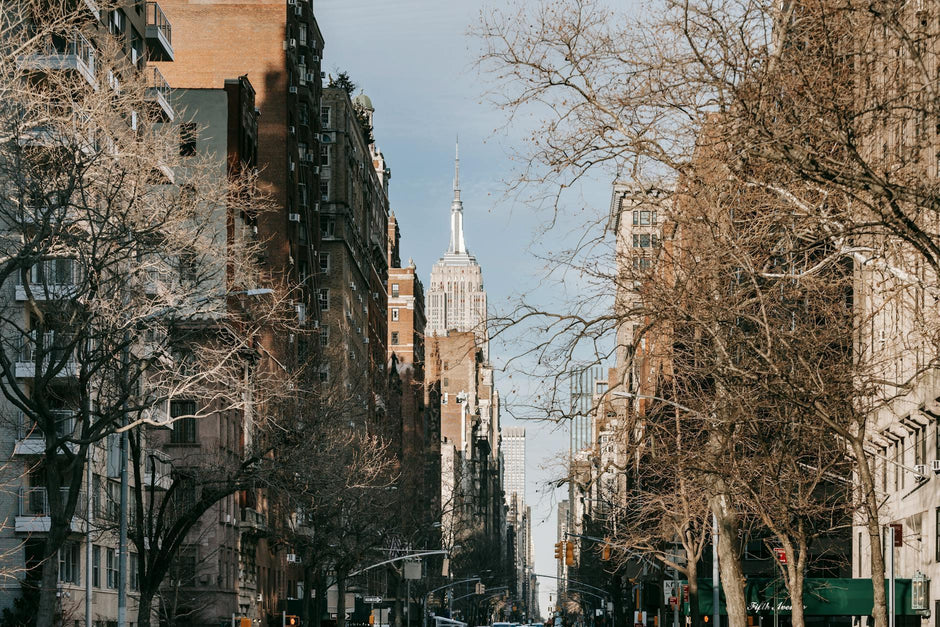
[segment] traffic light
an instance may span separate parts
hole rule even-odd
[[[563,558],[562,557],[564,551],[563,547],[565,543],[563,542],[559,542],[554,544],[555,550],[554,555],[555,559],[559,560]]]
[[[300,624],[299,617],[295,615],[284,615],[284,627],[299,627]]]
[[[574,542],[566,542],[565,545],[565,562],[567,566],[575,566],[574,551]]]
[[[601,557],[602,561],[609,561],[611,558],[611,546],[605,543],[602,549],[602,553]]]

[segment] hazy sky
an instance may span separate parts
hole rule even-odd
[[[482,266],[491,311],[505,311],[514,297],[536,283],[544,266],[526,250],[541,244],[533,239],[544,216],[524,206],[503,200],[503,181],[510,175],[509,147],[519,138],[521,128],[504,129],[505,115],[483,100],[488,83],[474,68],[476,42],[467,34],[470,27],[478,22],[483,0],[315,0],[314,10],[325,39],[323,70],[333,75],[346,70],[375,105],[374,135],[392,170],[390,201],[402,230],[402,261],[413,258],[426,284],[433,264],[447,248],[455,137],[460,136],[461,183],[467,246]],[[509,410],[503,412],[503,426],[519,424],[527,428],[527,501],[533,508],[536,573],[555,575],[555,494],[545,483],[559,474],[558,459],[568,453],[568,431],[542,422],[515,420],[509,413],[522,417],[526,391],[532,389],[536,382],[523,380],[516,374],[500,376],[496,383]],[[607,204],[611,185],[601,182],[583,192],[591,203]],[[497,366],[511,356],[514,347],[493,343],[490,354]],[[556,582],[543,578],[540,583],[542,613]]]

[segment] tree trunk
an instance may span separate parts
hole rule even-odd
[[[312,591],[313,579],[313,568],[309,564],[309,552],[304,557],[305,561],[303,569],[303,595],[302,599],[300,620],[302,625],[313,625]]]
[[[55,511],[50,511],[50,530],[44,546],[45,557],[42,564],[41,576],[39,584],[39,601],[37,609],[36,625],[55,625],[59,603],[58,593],[58,550],[64,542],[71,525],[71,515],[64,519],[61,515],[55,515]],[[50,510],[59,509],[63,507],[60,500],[58,506],[53,508],[50,501]]]
[[[689,600],[691,623],[693,627],[697,627],[700,623],[699,600],[698,575],[697,570],[697,561],[694,557],[690,555],[687,561],[687,573],[689,596]]]
[[[328,610],[327,603],[328,591],[328,587],[326,583],[326,577],[322,569],[317,569],[315,576],[316,595],[314,604],[315,610],[314,624],[318,626],[322,625],[323,620]]]
[[[874,620],[874,627],[887,627],[888,623],[885,584],[885,573],[884,552],[882,544],[882,535],[879,512],[879,503],[875,488],[874,480],[862,442],[858,437],[851,437],[850,441],[856,461],[856,467],[861,490],[863,494],[864,510],[866,517],[866,525],[871,547],[871,579],[873,590],[873,601],[872,616]]]
[[[744,592],[744,577],[737,545],[737,514],[730,504],[730,499],[725,491],[720,491],[712,500],[712,510],[717,519],[719,533],[718,540],[718,551],[721,583],[724,590],[725,602],[728,619],[728,627],[747,627],[746,599]]]
[[[804,569],[806,557],[806,552],[802,541],[799,555],[796,555],[791,542],[785,542],[784,547],[787,558],[786,570],[787,574],[787,587],[791,602],[791,627],[805,627],[805,622],[803,606],[803,599]]]
[[[336,627],[345,627],[346,623],[345,610],[345,573],[341,572],[337,572],[337,610]]]
[[[137,627],[150,627],[151,623],[153,602],[155,591],[147,589],[141,586],[138,608]]]

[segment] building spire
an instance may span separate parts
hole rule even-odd
[[[455,162],[455,175],[454,184],[455,202],[460,201],[460,194],[459,171],[459,134],[456,139]]]
[[[451,228],[450,243],[448,252],[454,254],[465,254],[468,252],[465,245],[463,229],[463,207],[460,195],[459,172],[459,135],[456,143],[455,160],[454,197],[451,208]]]

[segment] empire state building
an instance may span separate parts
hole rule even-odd
[[[466,246],[463,228],[463,204],[460,197],[459,170],[459,149],[458,145],[455,163],[454,198],[451,206],[450,225],[450,241],[447,251],[432,269],[429,287],[426,294],[426,312],[427,316],[426,335],[446,335],[447,331],[473,332],[477,335],[484,354],[484,358],[488,359],[487,309],[487,297],[483,285],[482,270],[475,257],[470,254]]]

